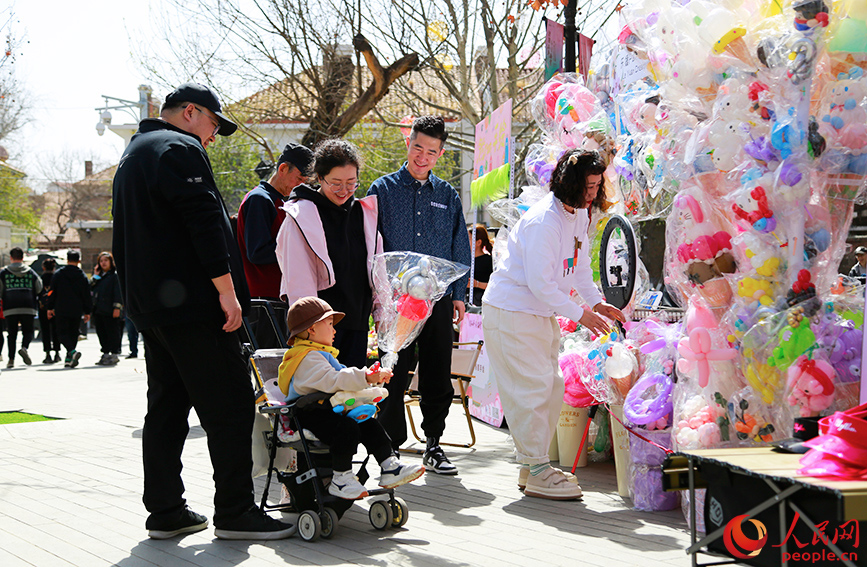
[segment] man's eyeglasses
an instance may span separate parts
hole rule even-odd
[[[355,182],[335,183],[330,182],[322,178],[321,183],[334,193],[338,193],[355,192],[361,184],[355,180]]]
[[[197,105],[193,104],[194,108],[203,114],[213,123],[214,123],[214,119],[200,108]],[[217,135],[220,129],[220,125],[219,122],[216,122],[214,132],[213,130],[212,137],[216,138]]]

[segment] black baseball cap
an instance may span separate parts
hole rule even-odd
[[[285,147],[277,163],[278,166],[283,163],[288,163],[294,166],[303,174],[307,175],[311,164],[313,161],[313,154],[310,149],[302,145],[293,143],[289,143]]]
[[[855,249],[854,254],[856,255],[867,254],[867,247],[861,246],[860,246]]]
[[[223,136],[228,136],[234,133],[237,129],[237,125],[222,114],[221,105],[217,94],[210,88],[204,85],[193,82],[188,82],[179,86],[166,97],[165,102],[166,104],[174,102],[188,102],[200,105],[210,110],[218,117],[220,126],[218,133]]]

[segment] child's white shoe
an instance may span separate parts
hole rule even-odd
[[[383,488],[389,489],[406,484],[420,477],[426,471],[422,465],[406,464],[401,463],[395,456],[392,456],[381,463],[382,471],[379,482],[379,486]]]
[[[329,494],[342,499],[355,500],[367,496],[368,492],[351,471],[342,471],[340,472],[335,472],[328,487]]]

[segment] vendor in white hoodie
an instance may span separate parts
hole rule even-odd
[[[566,152],[559,160],[552,176],[551,192],[528,210],[510,233],[505,256],[490,280],[483,301],[483,325],[491,376],[496,384],[515,445],[518,462],[522,465],[518,483],[527,496],[555,499],[576,499],[583,495],[574,477],[550,466],[548,452],[563,400],[564,384],[558,362],[560,332],[555,313],[578,322],[598,335],[609,331],[608,323],[599,315],[625,322],[622,311],[606,303],[593,281],[589,255],[589,208],[604,205],[604,192],[600,191],[605,163],[598,152],[575,149]],[[570,298],[574,290],[593,311],[585,310]]]

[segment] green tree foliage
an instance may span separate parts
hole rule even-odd
[[[215,142],[208,146],[207,151],[215,177],[216,183],[225,201],[230,214],[236,213],[245,194],[256,186],[259,182],[259,177],[254,170],[259,163],[261,158],[258,153],[259,146],[248,138],[243,136],[234,136],[228,137],[218,136]]]
[[[21,176],[13,173],[0,165],[0,220],[11,222],[15,226],[31,231],[38,231],[39,219],[30,202],[31,191],[23,182]]]
[[[399,169],[407,159],[406,141],[401,129],[376,123],[365,122],[354,127],[344,139],[352,142],[358,146],[363,158],[363,165],[359,180],[360,184],[357,195],[363,197],[375,179]],[[433,170],[434,174],[459,188],[460,182],[459,151],[447,149]]]

